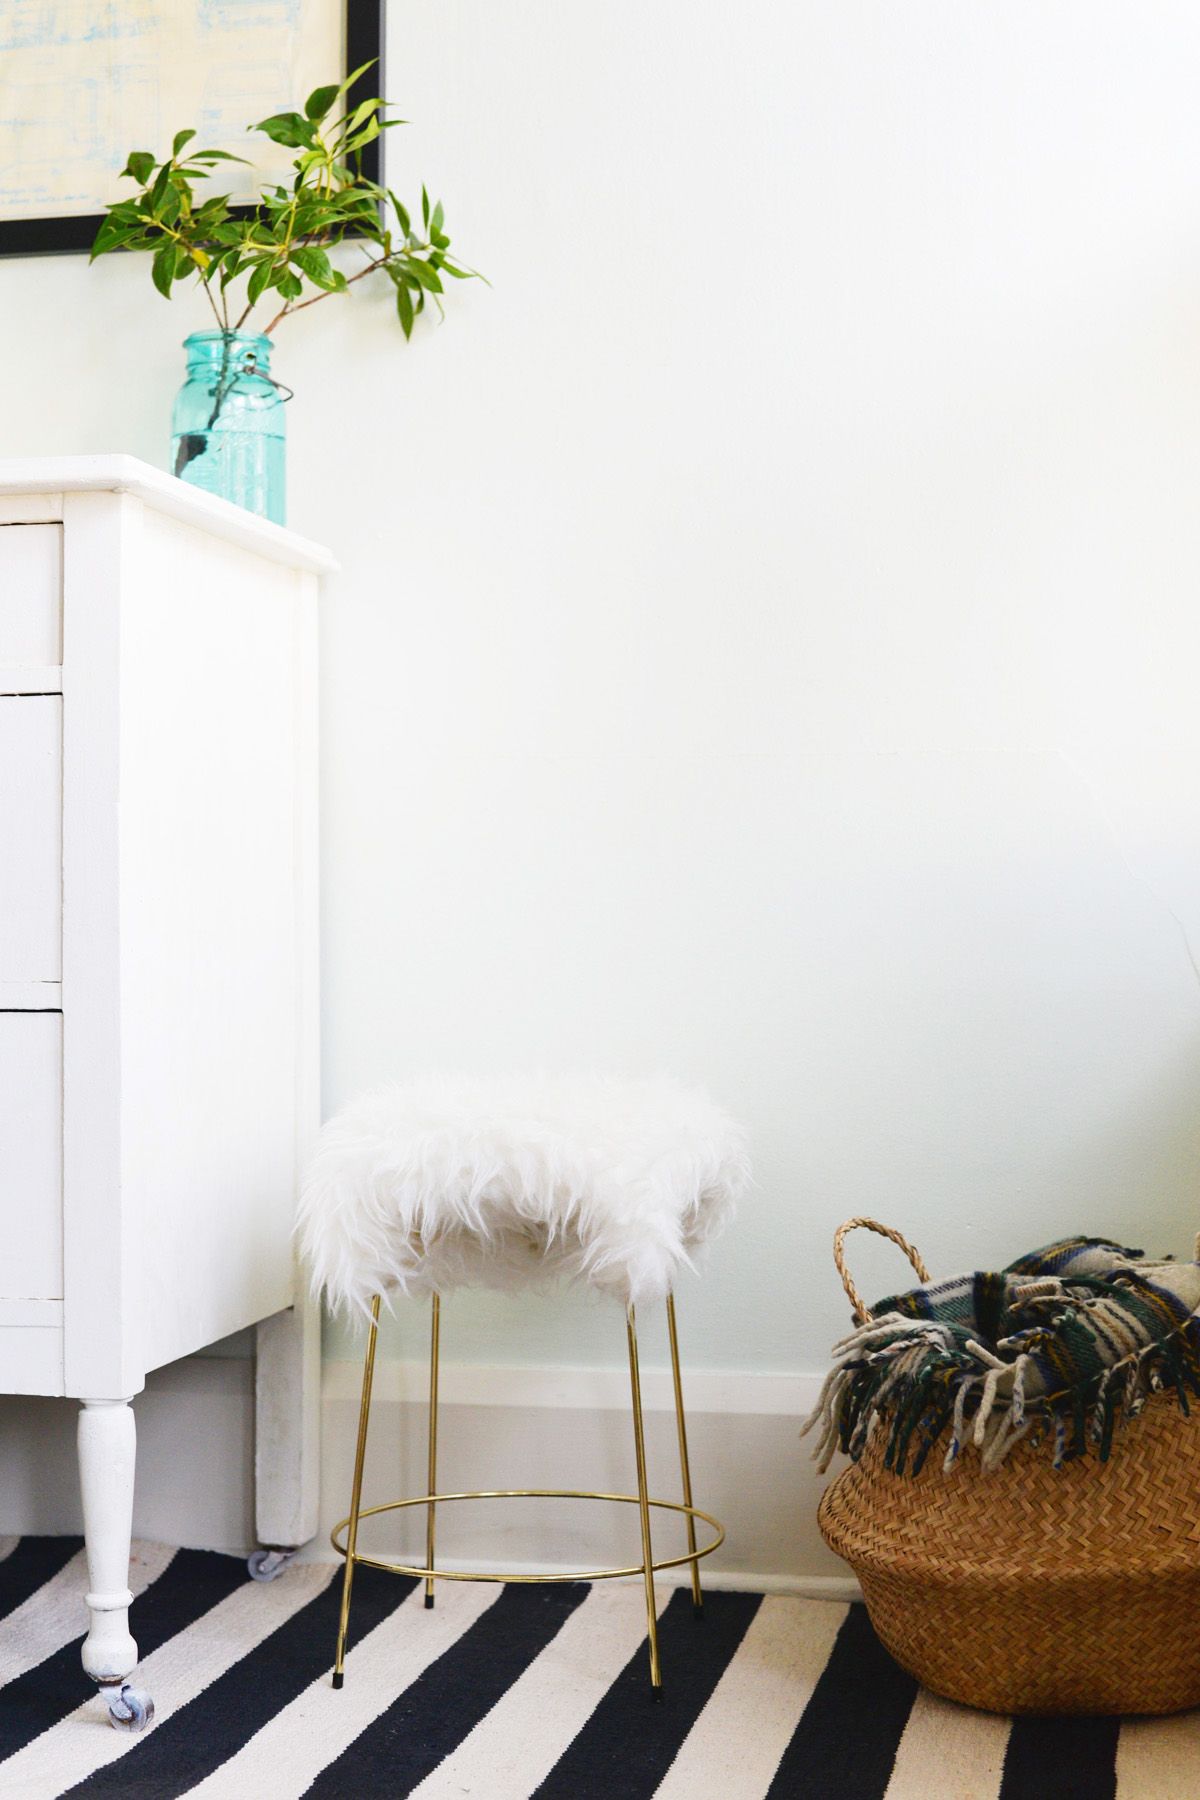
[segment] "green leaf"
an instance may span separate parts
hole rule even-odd
[[[155,165],[155,158],[151,152],[136,151],[130,153],[125,167],[122,172],[122,176],[129,176],[143,186],[148,180],[151,172]]]
[[[382,101],[374,97],[359,102],[345,120],[343,128],[343,136],[348,137],[356,131],[371,115],[374,111],[383,105]]]
[[[273,258],[264,258],[255,267],[249,279],[247,290],[247,299],[250,306],[254,306],[261,297],[271,278],[273,267]]]
[[[423,184],[422,189],[422,210],[423,222],[427,232],[428,231],[430,220],[430,208],[427,190]]]
[[[149,191],[149,204],[152,211],[157,212],[165,196],[170,189],[171,168],[169,163],[164,163],[161,167],[152,186]]]
[[[406,237],[411,233],[411,222],[409,214],[394,192],[389,189],[388,196]]]
[[[440,200],[435,207],[430,222],[430,231],[435,240],[442,231],[444,223],[444,209]]]
[[[478,278],[476,272],[459,268],[444,259],[439,266],[442,272],[458,280],[468,280]]]
[[[176,246],[172,240],[167,239],[162,242],[154,254],[152,266],[152,278],[154,286],[164,297],[169,299],[176,266]]]
[[[328,113],[341,91],[338,85],[332,84],[315,89],[305,102],[304,111],[307,118],[315,122],[322,120]]]
[[[380,134],[380,128],[378,120],[372,118],[364,127],[353,136],[345,139],[342,145],[343,152],[347,154],[354,153],[361,149],[367,144],[376,140]]]
[[[121,229],[105,219],[98,228],[91,246],[89,260],[94,261],[97,257],[115,249],[122,234]]]
[[[407,272],[424,288],[435,294],[441,294],[444,290],[437,272],[426,263],[414,258],[407,266]]]
[[[111,215],[102,221],[92,245],[90,256],[90,260],[121,247],[140,235],[140,227],[133,225],[124,225],[113,220]]]
[[[214,196],[205,202],[195,213],[194,220],[197,230],[203,233],[216,230],[224,224],[227,218],[227,203],[224,197]]]
[[[197,135],[195,129],[185,129],[180,131],[175,135],[172,146],[172,158],[177,158],[181,150],[187,143]]]
[[[399,319],[406,341],[411,337],[414,321],[413,305],[406,285],[399,281],[396,285],[396,302]]]
[[[319,198],[298,201],[293,218],[293,237],[298,240],[324,235],[337,221],[337,209]]]
[[[334,272],[325,252],[318,248],[309,246],[295,249],[291,254],[290,261],[318,286],[328,291],[333,290],[337,285]]]
[[[352,86],[369,70],[376,66],[378,59],[374,58],[363,64],[349,74],[336,90],[337,94],[347,93]]]
[[[172,185],[168,185],[160,201],[155,209],[157,219],[164,225],[174,225],[178,221],[182,208],[181,197],[177,189]]]
[[[315,140],[315,126],[300,113],[291,112],[274,115],[250,128],[262,132],[275,142],[288,147],[311,148]]]
[[[302,281],[287,268],[276,275],[273,284],[286,299],[292,299],[299,298],[303,292]]]
[[[195,152],[186,160],[190,163],[201,162],[229,161],[245,166],[250,166],[247,160],[226,151],[214,149]]]

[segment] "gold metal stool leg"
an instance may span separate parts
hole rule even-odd
[[[342,1688],[344,1679],[344,1665],[361,1503],[361,1495],[380,1307],[380,1295],[373,1299],[370,1326],[364,1362],[359,1421],[340,1616],[333,1680],[333,1688]]]
[[[642,1408],[634,1306],[630,1304],[627,1309],[627,1332],[637,1473],[644,1581],[652,1690],[657,1698],[661,1696],[662,1683],[658,1644],[657,1621]]]
[[[440,1345],[440,1295],[435,1292],[432,1297],[428,1439],[428,1478],[427,1493],[431,1496],[436,1494],[439,1359]],[[431,1572],[435,1566],[435,1503],[431,1498],[427,1508],[427,1543],[426,1566]],[[425,1585],[425,1607],[430,1610],[434,1605],[434,1577],[429,1573]]]
[[[691,1508],[693,1504],[676,1322],[675,1306],[673,1292],[667,1295],[667,1315],[682,1482],[683,1499],[686,1507]],[[696,1615],[703,1616],[703,1597],[698,1562],[696,1558],[697,1542],[694,1517],[690,1511],[686,1515],[687,1543],[692,1560],[690,1565],[693,1602]]]

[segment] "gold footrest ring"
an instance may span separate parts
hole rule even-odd
[[[643,1564],[595,1570],[536,1574],[427,1568],[390,1562],[354,1552],[353,1563],[411,1577],[447,1580],[540,1583],[613,1579],[644,1574]],[[360,1510],[359,1520],[407,1508],[467,1500],[489,1500],[507,1498],[546,1498],[609,1501],[639,1506],[638,1495],[578,1490],[539,1489],[474,1491],[416,1496]],[[716,1533],[710,1542],[678,1556],[653,1561],[655,1571],[696,1563],[720,1547],[725,1537],[724,1527],[711,1515],[694,1506],[678,1502],[650,1499],[648,1505],[706,1523]],[[347,1547],[338,1539],[351,1522],[348,1517],[336,1525],[329,1540],[341,1556],[347,1557]]]

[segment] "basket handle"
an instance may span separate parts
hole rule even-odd
[[[870,1316],[870,1310],[855,1286],[846,1266],[844,1244],[846,1236],[855,1228],[865,1228],[895,1243],[906,1255],[922,1284],[927,1284],[931,1278],[921,1256],[901,1233],[872,1219],[865,1217],[855,1217],[843,1223],[835,1231],[833,1245],[834,1262],[853,1310],[856,1322],[863,1325]]]

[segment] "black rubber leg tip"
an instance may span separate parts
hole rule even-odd
[[[657,1704],[661,1703],[663,1699],[663,1687],[660,1685],[651,1687],[651,1697],[653,1702]]]
[[[693,1605],[693,1615],[696,1622],[703,1622],[705,1618],[705,1610],[702,1603]]]
[[[332,1685],[334,1689],[342,1689],[344,1682],[344,1672],[334,1672],[332,1679]]]
[[[424,1605],[426,1610],[431,1610],[434,1608],[435,1598],[433,1594],[425,1594]]]

